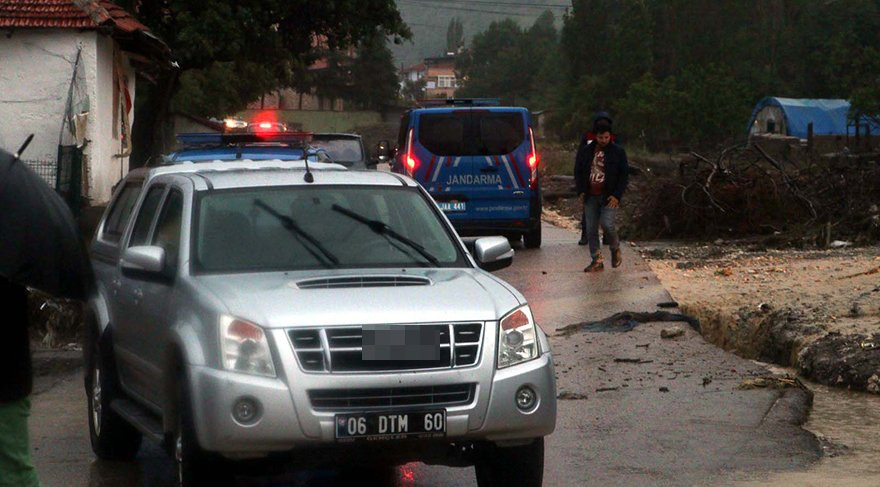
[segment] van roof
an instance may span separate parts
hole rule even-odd
[[[501,107],[497,106],[440,106],[442,107],[414,108],[410,112],[429,113],[445,113],[464,110],[484,112],[530,112],[526,107],[519,107],[505,106]]]

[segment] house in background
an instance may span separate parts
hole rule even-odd
[[[170,66],[170,52],[167,46],[131,15],[113,3],[102,0],[0,0],[0,108],[0,138],[6,149],[14,152],[29,133],[35,134],[34,140],[21,158],[67,199],[76,213],[81,206],[103,205],[109,200],[114,184],[127,173],[136,81],[139,74],[147,75]]]
[[[401,72],[402,83],[406,81],[416,82],[424,78],[427,72],[427,67],[423,62],[402,69]]]
[[[453,98],[458,87],[458,82],[455,71],[456,54],[448,53],[443,56],[425,58],[422,62],[401,70],[402,82],[408,81],[413,82],[425,80],[425,99],[440,99]]]

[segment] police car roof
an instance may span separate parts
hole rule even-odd
[[[409,183],[403,178],[391,173],[369,170],[360,171],[336,170],[325,170],[311,171],[315,180],[311,183],[305,183],[304,178],[305,171],[304,167],[295,169],[264,169],[260,170],[244,169],[232,171],[221,170],[213,171],[198,171],[207,181],[203,187],[197,183],[196,189],[222,189],[291,186],[313,187],[329,185],[340,186],[356,185],[361,186],[415,186],[415,183]]]
[[[418,184],[408,178],[387,172],[371,170],[349,170],[341,164],[310,162],[309,167],[314,177],[314,183],[304,182],[305,161],[256,161],[244,160],[242,161],[223,161],[194,164],[182,164],[134,170],[143,172],[146,177],[150,179],[164,175],[178,174],[183,175],[198,174],[199,178],[191,178],[197,190],[239,188],[269,186],[353,185],[404,186],[414,187]]]
[[[274,160],[278,159],[285,160],[301,160],[306,150],[301,147],[277,146],[246,146],[242,148],[228,147],[196,148],[186,148],[169,154],[164,158],[164,163],[178,164],[182,163],[221,160]]]

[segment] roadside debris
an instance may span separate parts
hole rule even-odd
[[[586,394],[578,393],[567,391],[562,391],[557,395],[557,399],[562,400],[585,400],[589,398]]]
[[[743,380],[738,388],[744,390],[763,388],[783,389],[790,387],[796,387],[803,388],[803,385],[797,378],[769,376],[763,376],[765,377],[748,378]]]
[[[675,308],[679,307],[679,303],[675,301],[668,301],[666,302],[662,302],[657,304],[657,307],[662,308]]]
[[[836,249],[848,247],[852,245],[852,242],[846,241],[836,240],[831,242],[828,246],[829,248]]]
[[[841,277],[839,279],[843,280],[846,279],[850,279],[856,277],[875,274],[880,273],[880,266],[878,266],[863,272],[861,272],[854,274]]]
[[[729,277],[733,275],[733,270],[729,267],[723,267],[725,268],[720,268],[715,270],[715,275],[725,277]]]
[[[799,353],[798,369],[803,375],[823,384],[843,387],[880,394],[880,334],[868,335],[860,334],[848,335],[832,332],[818,339]]]
[[[684,329],[678,326],[672,326],[672,327],[661,329],[661,338],[666,339],[670,339],[678,337],[684,335]]]
[[[617,386],[613,386],[615,387],[604,387],[598,388],[597,387],[596,392],[602,392],[615,391],[619,390],[619,387]]]
[[[615,357],[614,362],[619,363],[634,363],[638,364],[653,363],[653,360],[644,360],[640,358],[616,358]]]
[[[713,380],[709,377],[703,377],[702,380],[702,386],[705,387],[710,384],[711,384]]]
[[[557,330],[555,336],[569,336],[576,332],[582,331],[593,332],[626,332],[632,330],[638,323],[659,322],[686,322],[696,331],[700,332],[700,324],[699,320],[689,315],[664,311],[646,312],[634,312],[624,311],[597,322],[583,322],[564,326]]]
[[[665,386],[661,386],[660,388],[659,386],[659,392],[669,393],[669,388]]]

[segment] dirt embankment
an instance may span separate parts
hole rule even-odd
[[[796,367],[803,375],[821,383],[880,393],[880,247],[812,251],[778,250],[760,250],[719,242],[710,245],[660,244],[644,245],[642,250],[650,265],[684,311],[700,319],[704,336],[710,341],[742,356]]]

